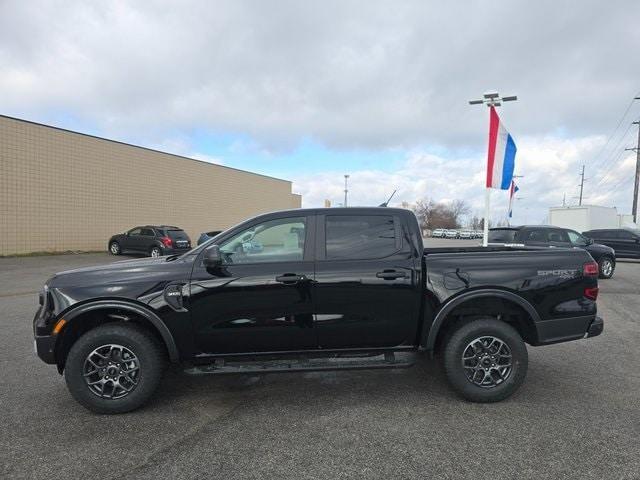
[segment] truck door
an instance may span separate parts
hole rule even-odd
[[[214,270],[208,269],[203,265],[201,258],[196,261],[190,287],[190,306],[196,344],[203,353],[227,353],[262,352],[309,349],[318,347],[313,322],[311,287],[314,277],[313,249],[314,216],[280,216],[268,216],[269,220],[259,220],[227,238],[222,238],[219,246],[223,259],[223,264]]]
[[[421,269],[421,258],[415,258],[408,240],[408,235],[399,216],[391,215],[358,214],[346,208],[333,214],[319,215],[317,224],[318,234],[316,273],[315,282],[312,290],[315,306],[318,341],[321,348],[361,348],[388,347],[414,344],[417,333],[420,292],[419,276],[415,269]]]

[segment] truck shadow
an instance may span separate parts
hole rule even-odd
[[[280,405],[283,409],[289,406],[315,404],[319,402],[339,403],[346,400],[368,402],[388,398],[393,401],[415,395],[423,399],[429,396],[450,399],[455,397],[447,383],[440,361],[421,356],[412,367],[395,369],[326,371],[320,372],[298,372],[284,373],[213,375],[191,376],[175,369],[169,371],[160,388],[157,397],[148,408],[160,408],[164,405],[186,402],[199,404],[213,393],[224,395],[226,400],[239,399],[245,406],[254,400],[258,402],[268,402],[271,406]]]

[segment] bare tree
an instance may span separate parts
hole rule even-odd
[[[420,226],[423,230],[427,229],[446,228],[451,229],[460,227],[461,219],[471,211],[466,202],[459,200],[449,203],[438,203],[431,199],[423,199],[418,201],[412,208],[418,219]]]
[[[450,209],[454,219],[455,219],[456,225],[461,225],[462,221],[462,217],[467,216],[471,211],[471,209],[467,202],[463,200],[455,200],[450,203]]]

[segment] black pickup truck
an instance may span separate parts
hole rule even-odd
[[[525,379],[528,362],[526,343],[536,346],[600,335],[604,323],[596,314],[598,266],[585,250],[500,247],[424,248],[416,217],[408,210],[385,208],[344,208],[340,209],[302,209],[264,214],[238,225],[185,254],[152,259],[132,260],[58,273],[45,283],[34,323],[35,349],[42,360],[57,366],[74,398],[91,411],[106,413],[128,412],[144,404],[157,388],[168,361],[179,364],[190,374],[260,373],[285,371],[409,367],[420,352],[440,353],[450,385],[465,399],[482,402],[498,401],[511,395]]]

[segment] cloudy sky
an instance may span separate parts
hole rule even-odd
[[[521,199],[516,204],[514,223],[544,221],[548,206],[576,202],[581,164],[586,164],[585,202],[616,206],[623,212],[630,211],[635,154],[623,149],[635,145],[637,130],[629,124],[640,116],[640,101],[632,102],[640,92],[640,1],[506,1],[502,2],[358,1],[109,1],[97,2],[0,0],[0,113],[90,133],[292,180],[305,206],[320,206],[327,197],[335,205],[342,201],[343,174],[350,174],[350,204],[379,204],[397,187],[397,203],[431,197],[437,200],[466,199],[478,212],[482,210],[488,109],[466,103],[490,89],[520,97],[499,111],[518,146],[516,169],[520,175]],[[506,192],[493,194],[496,220],[506,213]]]

